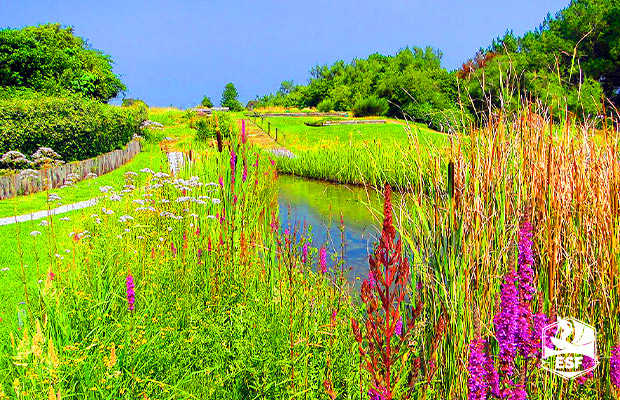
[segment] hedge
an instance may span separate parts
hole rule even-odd
[[[123,148],[139,130],[141,124],[146,116],[146,111],[139,107],[121,108],[78,97],[62,97],[36,96],[10,99],[0,99],[0,155],[12,150],[21,152],[28,157],[41,147],[49,147],[58,153],[65,162],[87,159],[104,153]]]

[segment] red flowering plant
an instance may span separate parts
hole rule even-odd
[[[380,399],[391,400],[396,394],[400,398],[409,398],[419,370],[419,358],[410,357],[406,350],[410,334],[421,309],[421,301],[409,316],[401,311],[407,293],[410,276],[409,262],[402,254],[401,240],[395,241],[396,234],[392,220],[391,190],[389,185],[385,187],[384,220],[381,237],[378,246],[373,254],[369,256],[369,278],[364,280],[361,289],[361,298],[366,306],[365,330],[361,328],[357,320],[352,319],[352,327],[357,342],[363,365],[371,375],[371,384],[367,394],[374,400]]]

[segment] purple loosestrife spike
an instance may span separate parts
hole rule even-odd
[[[201,231],[200,230],[200,229],[198,225],[197,228],[195,232],[195,235],[198,236],[199,236]]]
[[[241,138],[242,144],[244,144],[247,142],[246,129],[245,125],[245,121],[246,120],[242,119],[242,123]]]
[[[248,174],[247,165],[248,164],[244,163],[244,166],[242,178],[242,182],[246,182],[247,178],[247,172]]]
[[[584,356],[583,359],[582,364],[583,370],[594,367],[596,363],[595,364],[595,360],[587,356]],[[593,376],[593,371],[590,371],[585,374],[580,376],[575,379],[578,384],[583,385],[587,380]]]
[[[323,275],[324,274],[327,272],[326,261],[326,250],[323,246],[320,250],[320,271]]]
[[[520,227],[518,249],[519,250],[518,263],[518,268],[519,288],[523,299],[527,302],[531,302],[536,291],[533,281],[534,281],[534,275],[533,264],[534,264],[532,235],[532,227],[526,215]]]
[[[219,176],[219,184],[222,190],[224,188],[224,184],[223,177],[221,176]]]
[[[616,389],[620,389],[620,338],[612,349],[610,360],[610,379],[612,384]]]
[[[175,247],[173,242],[171,242],[171,250],[174,258],[175,256],[176,258],[177,250]]]
[[[198,249],[197,252],[197,257],[200,259],[202,256],[202,249]]]
[[[400,336],[401,336],[402,332],[403,323],[402,321],[402,317],[399,316],[399,318],[395,326],[395,335]]]
[[[502,286],[500,297],[501,300],[499,312],[494,316],[494,324],[499,347],[499,364],[500,370],[506,373],[506,376],[513,376],[514,359],[516,355],[517,345],[517,333],[519,317],[519,306],[517,289],[515,285],[516,277],[515,271],[511,268],[504,278],[505,283]]]
[[[306,241],[303,246],[302,253],[302,260],[303,264],[306,264],[308,260],[308,244]]]
[[[468,400],[484,400],[488,399],[489,383],[487,380],[487,360],[488,356],[485,352],[485,343],[483,339],[477,336],[469,345],[470,351],[468,362],[468,373],[469,371],[468,386],[469,391]]]
[[[135,297],[133,276],[129,273],[126,278],[126,293],[128,305],[128,311],[132,312],[134,309]]]
[[[374,288],[376,284],[376,281],[373,272],[371,272],[373,271],[369,272],[368,281],[370,285],[371,288]]]
[[[234,151],[235,150],[231,148],[230,159],[231,177],[231,181],[233,185],[235,182],[236,159],[236,155]]]
[[[259,162],[259,154],[256,154],[256,160],[254,164],[253,165],[254,168],[258,168]]]

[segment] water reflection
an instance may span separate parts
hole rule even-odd
[[[303,227],[305,222],[312,227],[313,239],[313,246],[327,245],[328,254],[340,253],[341,243],[340,216],[342,211],[345,228],[346,247],[344,257],[347,267],[351,267],[350,280],[359,277],[366,277],[368,273],[368,257],[379,234],[381,223],[372,216],[371,207],[376,215],[380,215],[382,207],[382,195],[374,191],[368,192],[362,188],[350,186],[333,184],[284,175],[278,177],[279,193],[278,201],[281,226],[296,225]]]

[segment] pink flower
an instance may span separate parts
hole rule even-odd
[[[132,274],[128,274],[126,278],[126,293],[128,305],[128,310],[130,311],[134,311],[135,296],[134,287],[134,282]]]
[[[320,271],[323,275],[324,274],[327,272],[326,261],[327,263],[326,256],[326,250],[323,246],[320,250]]]

